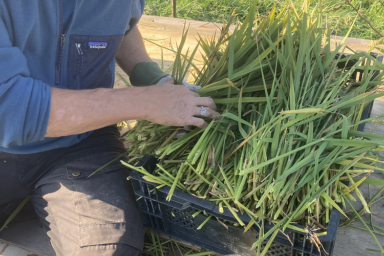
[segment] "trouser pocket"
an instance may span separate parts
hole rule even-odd
[[[126,179],[129,173],[127,168],[117,161],[104,168],[93,176],[88,177],[98,168],[118,157],[118,153],[114,154],[96,154],[92,157],[79,159],[66,165],[68,178],[72,179],[74,198],[79,216],[80,236],[80,247],[104,244],[126,244],[141,249],[142,245],[143,227],[131,183]]]

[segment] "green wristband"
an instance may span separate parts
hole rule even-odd
[[[131,72],[130,79],[131,84],[134,86],[147,86],[157,84],[158,81],[164,77],[167,76],[160,68],[157,63],[153,62],[140,62],[136,64]]]

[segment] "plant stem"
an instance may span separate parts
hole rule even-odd
[[[371,29],[375,31],[380,37],[384,37],[384,35],[380,32],[372,25],[370,21],[365,18],[360,12],[358,8],[357,10],[349,0],[346,0],[346,3],[350,6],[351,6],[354,11],[368,24]]]

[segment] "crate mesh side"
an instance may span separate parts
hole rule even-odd
[[[272,244],[269,248],[267,253],[265,254],[268,256],[290,256],[291,254],[291,248],[284,245],[281,245],[276,243],[272,243]],[[262,252],[265,247],[265,246],[267,243],[267,241],[266,241],[262,243],[261,248],[261,250]],[[256,240],[258,238],[255,238],[255,242]]]
[[[163,205],[160,201],[157,193],[153,193],[157,188],[153,185],[140,181],[136,181],[134,189],[137,198],[143,221],[146,226],[162,232],[167,233],[168,227],[167,222],[171,223],[180,227],[196,231],[197,227],[192,216],[197,210],[192,207],[182,210],[169,206]],[[305,238],[303,234],[293,231],[286,233],[295,246],[290,246],[277,242],[273,242],[266,254],[268,256],[319,256],[320,254],[316,246]],[[329,252],[333,246],[334,242],[323,242],[324,249]],[[279,238],[284,240],[288,240],[286,236],[281,236],[280,234],[275,238]],[[268,239],[262,243],[262,251],[268,242]],[[223,244],[224,248],[227,245],[223,239],[218,242]],[[206,233],[205,228],[200,233]],[[232,237],[231,240],[236,238],[241,239],[240,237]],[[326,255],[322,250],[321,255]],[[208,222],[217,221],[212,219]],[[231,243],[236,243],[235,241],[231,241]],[[255,241],[258,239],[255,236]],[[202,245],[196,244],[198,246]]]
[[[167,213],[168,221],[178,225],[183,228],[193,229],[196,230],[197,226],[194,222],[193,219],[192,215],[197,211],[193,208],[189,208],[184,210],[179,210],[175,208],[171,207],[167,207]],[[273,243],[270,247],[266,255],[269,256],[290,256],[291,254],[291,247],[275,243]],[[262,245],[263,250],[268,241],[264,241]],[[202,229],[201,232],[204,233],[206,229]],[[257,239],[257,237],[255,237],[255,242]],[[213,221],[215,220],[211,220],[209,221]]]
[[[185,210],[179,210],[175,208],[168,207],[167,214],[168,220],[173,223],[177,224],[182,227],[185,228],[192,229],[196,229],[198,226],[194,223],[192,215],[197,211],[190,208],[189,208]]]

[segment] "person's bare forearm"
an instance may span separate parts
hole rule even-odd
[[[135,65],[139,62],[150,62],[151,60],[146,51],[142,37],[137,27],[135,27],[124,39],[119,48],[116,55],[116,61],[119,66],[129,75]]]
[[[121,89],[107,89],[101,88],[90,90],[71,90],[52,88],[51,97],[51,108],[49,121],[47,130],[46,137],[54,137],[78,134],[100,128],[120,122],[124,120],[137,119],[145,118],[145,107],[142,103],[146,88],[132,88]]]
[[[206,107],[206,113],[204,117],[218,118],[219,114],[215,111],[216,107],[212,99],[208,98],[202,97],[183,86],[174,85],[172,79],[163,84],[144,87],[132,87],[121,89],[105,89],[101,88],[90,90],[71,90],[52,88],[50,116],[47,131],[45,137],[56,137],[77,134],[93,130],[117,123],[126,120],[138,119],[145,120],[164,125],[179,126],[192,125],[200,127],[205,127],[206,123],[200,116],[202,106]]]

